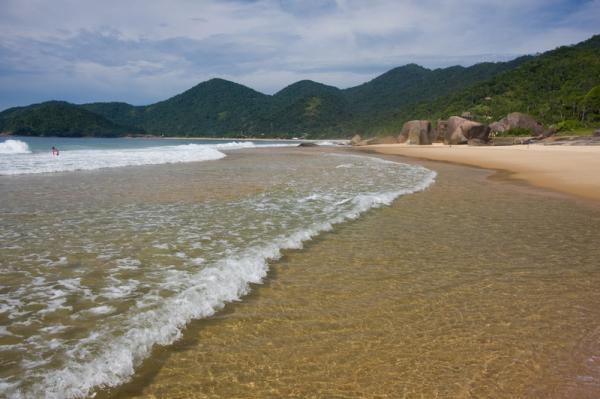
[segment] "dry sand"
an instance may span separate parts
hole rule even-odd
[[[373,145],[357,148],[367,151],[372,151],[383,154],[392,154],[431,160],[449,162],[484,168],[509,171],[512,178],[521,179],[539,187],[546,188],[600,202],[600,146],[563,146],[525,145],[486,147],[464,146],[450,146],[439,144],[435,144],[431,146],[413,146],[402,144],[387,144],[385,145]]]

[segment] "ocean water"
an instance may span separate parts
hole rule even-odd
[[[71,398],[92,396],[96,391],[126,383],[157,346],[169,346],[179,339],[190,321],[209,317],[229,302],[243,300],[253,283],[262,283],[272,262],[280,258],[283,250],[301,248],[307,241],[374,208],[391,204],[396,198],[426,189],[435,180],[435,173],[425,168],[356,155],[324,153],[312,150],[256,147],[277,146],[281,143],[194,142],[163,140],[116,141],[109,139],[19,139],[0,142],[0,228],[0,396],[11,398]],[[48,150],[53,144],[62,151],[56,158]]]
[[[286,141],[257,141],[157,139],[123,138],[110,139],[92,138],[23,137],[0,138],[0,175],[12,175],[98,169],[104,168],[203,161],[219,159],[226,155],[220,150],[247,148],[296,146],[298,142]],[[52,146],[59,149],[59,155],[54,157],[51,151]]]

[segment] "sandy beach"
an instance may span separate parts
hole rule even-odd
[[[525,145],[487,147],[434,145],[430,146],[412,146],[400,144],[390,144],[388,145],[373,145],[357,148],[361,150],[383,154],[391,154],[430,160],[448,162],[484,168],[508,171],[512,178],[523,180],[536,186],[546,188],[596,201],[600,201],[600,147],[590,146],[565,146]]]

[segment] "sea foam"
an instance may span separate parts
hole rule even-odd
[[[190,230],[170,214],[161,214],[153,207],[144,212],[138,208],[124,209],[113,215],[114,221],[130,221],[137,232],[145,224],[152,225],[161,218],[174,221],[183,237],[193,237],[207,246],[206,258],[191,254],[189,258],[176,255],[184,252],[172,248],[170,262],[189,262],[193,267],[178,270],[162,264],[153,272],[160,277],[155,287],[151,281],[140,282],[118,274],[131,271],[122,267],[141,264],[136,258],[119,257],[105,268],[113,267],[113,274],[105,280],[109,285],[100,291],[93,306],[80,315],[87,318],[118,317],[116,301],[133,299],[138,289],[143,286],[155,288],[136,298],[136,305],[118,325],[122,331],[116,334],[103,323],[77,342],[61,343],[67,355],[59,368],[38,373],[33,366],[26,372],[36,381],[24,389],[10,380],[0,381],[0,392],[11,398],[75,398],[91,396],[100,387],[115,387],[129,380],[140,363],[149,356],[156,345],[168,345],[179,339],[185,326],[192,320],[211,316],[229,302],[238,300],[250,291],[250,284],[263,282],[269,268],[269,262],[281,258],[283,249],[301,249],[304,243],[337,224],[360,216],[363,212],[389,204],[399,196],[423,190],[434,182],[436,174],[424,168],[399,164],[367,157],[342,155],[339,159],[353,167],[336,169],[338,158],[332,158],[329,168],[337,174],[331,176],[332,182],[352,181],[332,188],[329,182],[318,183],[302,174],[295,183],[293,196],[285,189],[227,204],[203,205],[189,211],[195,218],[182,216],[181,220],[191,220]],[[264,222],[264,230],[258,231],[241,246],[233,241],[211,240],[209,236],[229,236],[240,227],[256,226],[255,219],[242,220],[253,214]],[[65,292],[56,289],[45,291],[51,311],[64,306]],[[62,289],[79,289],[79,279],[61,280]],[[363,179],[364,173],[387,174],[380,180]],[[157,238],[153,248],[164,252],[171,247],[159,244],[166,241]],[[168,297],[160,297],[157,290],[169,290],[175,293]],[[219,217],[212,221],[209,216],[227,214],[227,218]],[[187,251],[193,252],[193,240],[189,241]],[[270,234],[278,226],[289,226]],[[153,275],[149,268],[143,277]],[[192,208],[186,205],[181,212]],[[275,209],[286,210],[275,214]],[[49,341],[54,346],[58,341]]]
[[[15,156],[16,152],[12,152],[13,156],[0,158],[0,175],[14,175],[72,171],[119,167],[148,165],[215,160],[225,157],[224,153],[211,146],[194,144],[129,149],[93,150],[80,150],[62,151],[59,156],[54,156],[50,153],[35,153],[24,156],[23,155]],[[19,144],[10,144],[11,148],[28,148],[25,143]]]
[[[15,175],[102,169],[107,168],[193,162],[216,160],[227,156],[222,151],[263,147],[287,147],[295,144],[258,144],[248,141],[241,141],[213,144],[189,144],[140,148],[90,149],[82,149],[61,151],[59,156],[53,156],[49,151],[32,153],[25,142],[18,140],[8,140],[0,144],[0,154],[7,155],[0,158],[0,175]]]
[[[31,153],[28,144],[22,141],[10,139],[0,143],[0,154],[27,154]]]

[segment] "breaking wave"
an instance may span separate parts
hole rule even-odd
[[[226,156],[221,150],[231,150],[262,147],[289,146],[289,144],[279,144],[257,145],[251,142],[233,142],[217,144],[189,144],[170,146],[160,146],[143,148],[99,149],[82,149],[61,151],[59,156],[54,156],[49,152],[31,152],[27,144],[18,140],[8,140],[0,145],[0,154],[9,154],[10,156],[0,158],[0,175],[15,175],[90,170],[119,167],[207,161],[220,159]],[[29,154],[25,157],[21,154]]]
[[[27,154],[31,153],[28,144],[22,141],[10,139],[0,143],[0,154]]]
[[[146,262],[144,274],[137,279],[156,277],[156,281],[140,281],[130,278],[118,280],[119,273],[131,273],[141,266],[141,262],[115,250],[120,258],[113,262],[108,260],[113,253],[107,253],[103,268],[111,270],[111,284],[99,294],[92,295],[79,278],[61,281],[61,290],[49,289],[47,302],[55,306],[47,312],[66,307],[64,299],[70,291],[90,301],[90,308],[72,316],[90,318],[113,314],[120,302],[139,292],[144,286],[148,294],[141,294],[132,310],[112,317],[123,317],[117,326],[119,333],[102,324],[75,343],[63,344],[67,356],[60,368],[37,373],[35,359],[22,363],[35,383],[26,388],[13,381],[0,381],[0,392],[11,398],[77,398],[91,396],[98,387],[114,387],[129,381],[138,365],[150,355],[154,346],[170,344],[179,339],[185,326],[192,320],[211,316],[229,302],[240,299],[250,291],[250,284],[259,283],[266,277],[270,261],[280,259],[283,250],[302,248],[303,243],[338,224],[358,217],[368,210],[390,204],[400,196],[424,190],[434,182],[436,173],[424,168],[359,156],[339,156],[345,167],[338,168],[338,158],[333,158],[328,167],[330,181],[317,181],[303,176],[291,181],[294,192],[280,191],[251,197],[240,202],[180,208],[123,209],[95,227],[113,229],[117,226],[131,226],[134,232],[143,231],[150,226],[176,224],[181,237],[177,242],[178,252],[174,251],[167,236],[164,241],[154,243],[152,248],[165,253],[159,256],[182,259],[187,269],[170,270],[162,266],[153,271]],[[155,156],[165,163],[177,159],[203,160],[225,156],[217,150],[206,146],[185,145],[176,147],[119,153],[120,157],[127,155],[128,164],[156,163]],[[235,241],[235,232],[248,228],[249,235],[242,241]],[[21,298],[6,299],[15,307],[5,311],[17,312]],[[172,296],[161,298],[155,293],[162,290],[175,292]],[[192,253],[199,248],[205,248],[201,258]],[[83,151],[77,158],[83,161],[90,151]],[[375,177],[372,181],[363,177],[365,172]],[[117,161],[104,152],[103,159]],[[48,345],[47,341],[40,336],[40,345]],[[103,165],[96,160],[91,166]],[[229,239],[212,240],[215,236]],[[23,345],[36,343],[33,339]]]

